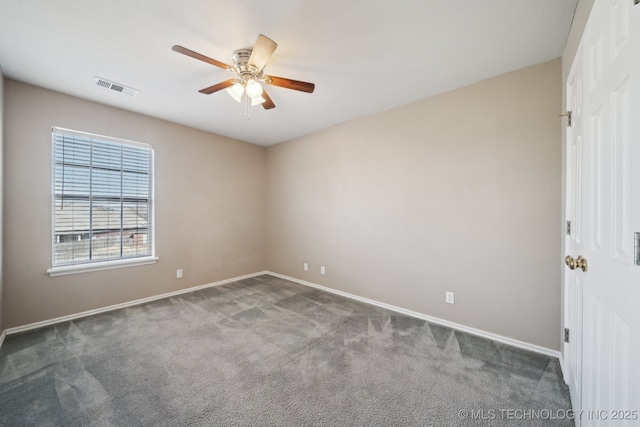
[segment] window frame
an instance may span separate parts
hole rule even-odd
[[[155,150],[153,145],[145,143],[57,127],[52,127],[51,136],[51,196],[52,200],[50,212],[51,216],[51,232],[49,236],[51,245],[51,266],[47,271],[50,277],[96,271],[152,264],[158,261],[155,250]],[[56,183],[55,178],[56,171],[55,142],[56,134],[62,134],[66,136],[77,136],[89,139],[146,148],[150,150],[151,163],[149,172],[150,176],[148,210],[148,233],[151,240],[150,254],[141,256],[113,258],[106,260],[90,260],[66,264],[54,265],[56,240],[55,215],[56,198],[55,187]]]

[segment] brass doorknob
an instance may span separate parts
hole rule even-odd
[[[583,272],[586,272],[588,268],[587,260],[580,255],[576,260],[576,267],[582,269]]]
[[[567,255],[565,258],[565,264],[570,268],[568,269],[574,270],[576,267],[576,262],[574,258],[570,255]]]

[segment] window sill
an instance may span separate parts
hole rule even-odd
[[[48,269],[47,272],[51,277],[97,271],[129,267],[152,264],[156,263],[159,259],[154,256],[135,258],[100,262],[54,267]]]

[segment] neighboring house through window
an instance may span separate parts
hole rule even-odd
[[[58,128],[52,128],[53,159],[52,256],[52,268],[48,271],[50,275],[66,274],[156,262],[153,231],[153,146],[146,144]]]

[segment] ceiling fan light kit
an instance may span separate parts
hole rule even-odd
[[[235,74],[236,78],[227,80],[200,90],[199,93],[210,94],[225,89],[233,99],[239,102],[245,101],[245,116],[249,118],[248,110],[249,106],[262,105],[265,110],[274,109],[275,105],[265,90],[262,83],[274,86],[310,93],[314,92],[315,84],[262,74],[264,67],[277,47],[276,43],[264,35],[260,34],[253,49],[240,49],[235,51],[233,55],[233,66],[218,61],[200,54],[178,45],[173,46],[172,50],[226,70]]]
[[[266,99],[261,96],[264,90],[259,80],[262,76],[261,71],[253,64],[249,65],[252,53],[251,49],[242,49],[236,51],[233,56],[234,66],[227,67],[227,70],[236,74],[240,78],[235,80],[233,86],[227,88],[227,92],[238,102],[242,102],[243,94],[248,98],[245,102],[245,116],[249,119],[248,106],[254,106],[266,102]]]

